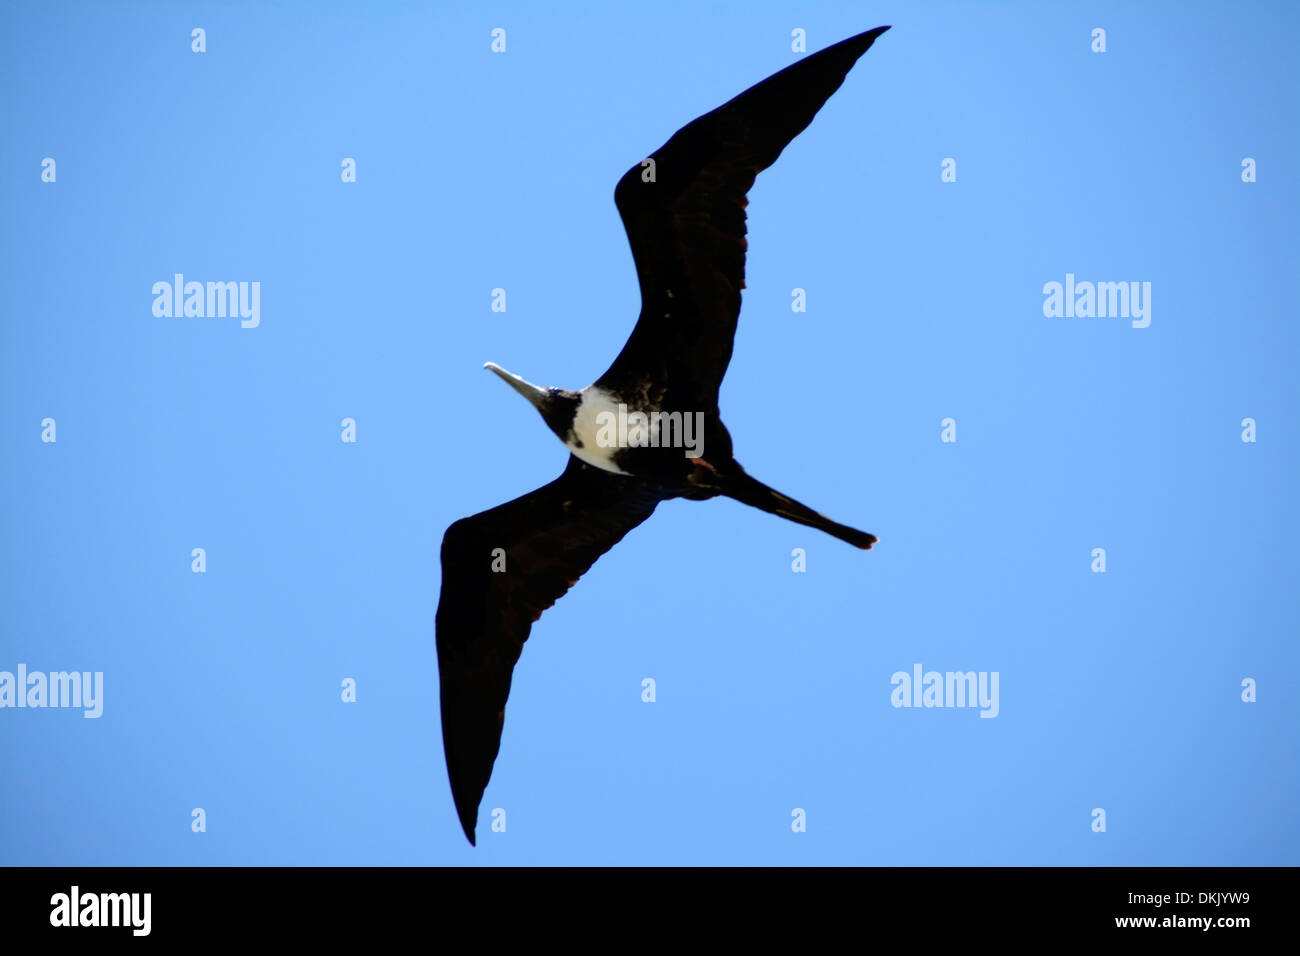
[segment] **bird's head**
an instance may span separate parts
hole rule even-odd
[[[534,406],[548,426],[564,442],[570,430],[580,401],[579,393],[571,390],[539,387],[489,361],[484,367],[497,375]]]

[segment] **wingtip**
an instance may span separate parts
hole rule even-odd
[[[821,52],[826,54],[832,50],[848,51],[852,53],[854,61],[866,53],[873,45],[876,39],[892,28],[890,25],[883,25],[852,36],[831,45]]]

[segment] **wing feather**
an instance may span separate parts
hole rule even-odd
[[[498,752],[512,673],[533,625],[601,556],[652,513],[663,496],[645,483],[596,469],[571,456],[566,470],[553,482],[505,504],[451,524],[444,537],[441,552],[443,579],[436,620],[444,748],[454,801],[466,836],[474,843],[478,807]]]
[[[717,412],[717,392],[730,360],[744,285],[747,194],[756,178],[809,123],[842,82],[850,68],[888,27],[881,27],[850,38],[800,60],[683,127],[652,155],[653,178],[641,163],[626,172],[615,189],[615,199],[634,257],[642,298],[642,312],[627,344],[596,385],[625,394],[649,381],[651,392],[639,397],[648,405],[685,411]]]

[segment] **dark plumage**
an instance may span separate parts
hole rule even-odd
[[[526,397],[571,451],[567,467],[555,481],[510,502],[450,525],[441,548],[443,580],[436,621],[444,746],[453,796],[465,835],[474,843],[478,807],[498,752],[512,673],[533,624],[601,556],[652,513],[660,501],[677,497],[701,499],[725,495],[869,549],[876,537],[837,523],[751,478],[732,456],[732,443],[718,412],[718,390],[729,363],[744,284],[746,195],[756,178],[810,122],[862,54],[889,27],[880,27],[840,42],[777,73],[678,131],[652,156],[653,178],[639,162],[620,179],[614,196],[634,254],[643,310],[626,345],[603,376],[582,392],[538,388],[494,366],[488,366]],[[643,412],[676,412],[700,416],[703,443],[699,457],[690,457],[679,447],[598,447],[592,439],[592,416],[619,403]],[[672,427],[661,425],[665,442]]]

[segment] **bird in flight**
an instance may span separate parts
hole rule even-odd
[[[876,536],[842,525],[752,478],[733,457],[732,442],[718,411],[718,391],[732,353],[744,282],[747,191],[840,86],[850,68],[889,26],[882,26],[837,43],[773,75],[680,129],[661,148],[621,177],[614,196],[632,251],[641,293],[642,311],[626,344],[605,374],[581,391],[534,385],[489,362],[486,366],[532,404],[570,452],[566,470],[553,482],[497,507],[455,522],[448,528],[441,547],[442,586],[436,619],[443,741],[452,794],[464,833],[474,845],[478,808],[499,750],[512,673],[533,624],[607,551],[652,514],[659,502],[677,497],[701,500],[723,495],[834,536],[860,549],[870,549]]]

